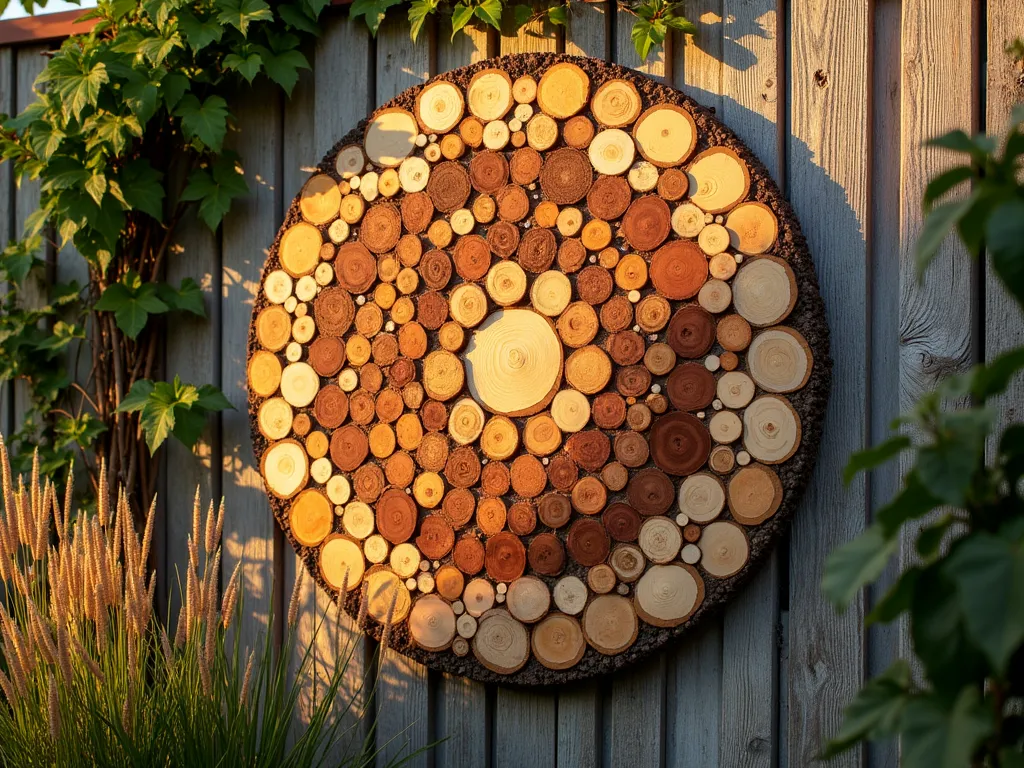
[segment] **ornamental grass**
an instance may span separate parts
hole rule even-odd
[[[315,681],[312,652],[326,616],[317,616],[312,636],[295,670],[299,581],[294,588],[283,646],[276,652],[269,631],[260,648],[244,649],[231,625],[241,614],[243,591],[238,566],[220,595],[218,580],[224,512],[210,504],[204,516],[198,493],[193,508],[181,610],[173,631],[153,613],[157,574],[148,567],[156,505],[150,506],[141,535],[136,531],[131,510],[122,491],[114,505],[102,478],[95,513],[75,512],[70,480],[61,494],[52,480],[41,478],[37,459],[27,480],[12,476],[7,450],[0,437],[3,503],[0,531],[0,763],[15,766],[370,766],[376,760],[372,719],[367,710],[373,695],[343,683],[355,643],[337,641],[334,672]]]

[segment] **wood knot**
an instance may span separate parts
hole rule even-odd
[[[770,746],[770,740],[762,737],[752,737],[748,742],[747,747],[747,751],[752,754],[757,754],[768,753]]]
[[[817,86],[823,88],[828,87],[830,80],[830,75],[826,70],[820,69],[814,73],[814,79]]]

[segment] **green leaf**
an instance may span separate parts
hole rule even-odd
[[[530,21],[533,16],[533,9],[528,5],[520,4],[513,7],[513,14],[515,29],[517,32]]]
[[[108,427],[104,422],[88,412],[77,417],[62,416],[58,418],[54,429],[56,436],[54,447],[60,449],[73,444],[87,450],[92,447],[95,438],[107,431]]]
[[[933,559],[938,552],[954,520],[951,514],[946,514],[936,522],[921,529],[917,537],[915,544],[916,551],[921,558],[926,561]]]
[[[986,439],[995,414],[989,409],[970,408],[939,413],[935,442],[918,449],[917,471],[924,486],[928,487],[928,492],[943,501],[954,506],[963,506],[975,472],[983,462]]]
[[[903,487],[896,497],[877,511],[875,517],[877,524],[880,525],[886,538],[895,537],[902,525],[909,521],[918,519],[926,515],[939,505],[940,501],[932,494],[915,469],[908,473]]]
[[[923,201],[926,210],[935,201],[963,182],[974,177],[974,169],[970,166],[957,166],[931,179],[926,188]]]
[[[141,72],[130,69],[125,75],[125,81],[122,85],[122,92],[126,102],[131,110],[143,124],[147,123],[155,113],[158,105],[161,83],[159,79],[154,80],[147,76],[149,72]]]
[[[465,4],[461,3],[453,6],[452,17],[452,33],[451,40],[454,40],[455,35],[473,18],[473,8]]]
[[[698,31],[697,26],[685,18],[678,16],[672,16],[666,20],[668,26],[685,34],[696,35]]]
[[[279,16],[288,26],[297,30],[316,36],[320,36],[320,29],[317,25],[314,18],[307,15],[300,7],[290,4],[278,6],[277,11]]]
[[[639,15],[634,21],[631,33],[631,39],[638,55],[642,60],[646,60],[652,48],[663,43],[666,32],[665,24],[663,19],[650,20]]]
[[[145,407],[154,388],[153,382],[145,379],[140,379],[133,384],[129,392],[122,400],[117,409],[118,412],[127,413],[132,413],[140,411]]]
[[[866,625],[870,626],[877,623],[890,623],[910,609],[917,580],[921,572],[920,567],[912,566],[904,571],[897,580],[877,602],[865,620]]]
[[[1020,307],[1024,310],[1024,200],[1018,198],[1004,203],[993,211],[987,223],[986,238],[992,265],[1001,282],[1014,297]]]
[[[268,21],[273,19],[273,15],[267,3],[262,0],[217,0],[215,5],[220,10],[216,20],[222,24],[231,25],[240,31],[243,36],[247,35],[250,24],[257,21]]]
[[[100,174],[93,174],[85,183],[84,188],[99,206],[102,202],[103,197],[106,193],[107,185],[106,177]]]
[[[436,12],[439,0],[413,0],[410,4],[408,15],[408,19],[410,23],[410,36],[415,43],[428,17]]]
[[[153,168],[147,159],[139,158],[129,162],[123,167],[119,179],[119,185],[125,200],[130,208],[144,212],[158,221],[163,221],[163,211],[164,187],[162,183],[162,173]]]
[[[200,409],[180,407],[175,407],[173,433],[174,437],[187,447],[192,448],[201,436],[206,424],[206,412]]]
[[[1010,658],[1024,640],[1024,549],[1021,542],[981,531],[966,537],[950,555],[945,566],[946,576],[957,585],[968,631],[974,643],[984,651],[998,674],[1003,674],[1007,668]]]
[[[69,59],[65,59],[66,64],[58,69],[64,69],[60,76],[53,79],[51,83],[55,88],[61,99],[63,112],[66,118],[70,116],[78,120],[85,108],[96,104],[101,86],[109,82],[109,77],[104,62],[96,62],[90,65],[84,62],[77,64]]]
[[[964,199],[947,202],[934,207],[927,216],[924,223],[916,244],[915,258],[918,275],[922,276],[929,265],[936,255],[941,244],[957,225],[962,216],[970,209],[974,201],[973,196]]]
[[[183,47],[180,35],[176,31],[168,35],[147,36],[138,44],[139,52],[155,66],[160,66],[174,49]]]
[[[971,764],[974,753],[982,741],[992,732],[993,726],[990,711],[983,705],[976,689],[964,688],[950,710],[938,696],[917,696],[908,702],[903,713],[901,732],[902,737],[901,768],[963,768]]]
[[[849,484],[859,472],[874,468],[889,461],[903,451],[913,446],[910,438],[904,435],[897,435],[890,438],[876,446],[854,453],[849,460],[844,470],[843,479],[845,484]]]
[[[199,407],[207,411],[213,412],[227,410],[233,410],[234,406],[230,402],[221,390],[212,385],[204,385],[198,388],[198,398],[193,407]]]
[[[198,52],[205,48],[212,43],[221,41],[224,26],[212,17],[206,18],[201,20],[187,10],[181,9],[178,13],[177,19],[179,28],[183,34],[186,42],[193,51]]]
[[[211,170],[199,169],[193,172],[182,195],[183,201],[200,201],[199,215],[211,230],[215,230],[229,209],[232,199],[248,194],[248,187],[240,169],[234,165],[230,156],[223,155],[214,162]]]
[[[548,11],[548,18],[553,25],[568,26],[569,16],[569,9],[568,5],[563,4],[552,6]]]
[[[376,36],[378,30],[385,17],[387,9],[395,5],[399,5],[404,0],[354,0],[349,9],[349,16],[354,18],[362,15],[372,35]]]
[[[501,0],[481,0],[474,9],[474,16],[494,28],[500,30],[502,9],[502,5]]]
[[[160,87],[163,94],[164,102],[169,110],[173,111],[180,102],[183,96],[191,87],[190,81],[183,74],[171,72],[164,76],[160,82]]]
[[[881,526],[876,523],[868,528],[856,538],[835,550],[829,556],[826,561],[822,584],[822,589],[826,597],[839,612],[843,612],[862,587],[876,580],[885,568],[892,554],[898,549],[899,539],[886,537]]]
[[[191,277],[183,278],[180,288],[176,290],[171,286],[165,283],[157,284],[158,293],[160,297],[172,310],[185,311],[189,312],[200,317],[206,317],[204,298],[201,288]]]
[[[223,62],[225,68],[238,71],[250,84],[259,72],[263,62],[262,57],[257,53],[253,53],[244,56],[235,53],[231,53],[224,57]]]
[[[285,90],[286,94],[290,96],[299,78],[298,69],[311,69],[305,56],[297,50],[286,50],[276,54],[261,48],[263,58],[264,68],[268,77],[279,85]]]
[[[113,312],[117,326],[130,338],[135,339],[147,323],[150,314],[161,314],[170,308],[158,297],[156,284],[150,283],[139,283],[138,276],[130,271],[122,281],[107,286],[94,307],[98,311],[106,311]]]
[[[911,671],[908,663],[902,659],[896,661],[888,670],[877,677],[868,681],[844,711],[843,721],[839,732],[829,741],[819,759],[828,760],[844,752],[863,740],[878,740],[898,734],[900,720],[909,701],[912,682]]]
[[[182,126],[186,139],[198,138],[207,147],[216,152],[220,151],[227,128],[227,119],[229,114],[226,101],[221,96],[211,95],[202,102],[193,94],[187,94],[181,98],[174,114],[182,119]]]

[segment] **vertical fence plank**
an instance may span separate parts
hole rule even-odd
[[[436,749],[436,768],[457,768],[486,765],[488,742],[487,725],[488,721],[486,688],[483,684],[442,673],[438,681],[436,739],[445,739]],[[437,72],[441,73],[486,59],[488,55],[487,31],[480,26],[467,26],[451,40],[451,27],[446,21],[437,25]]]
[[[323,17],[323,32],[311,59],[315,89],[314,99],[312,149],[304,164],[312,166],[367,115],[372,101],[371,49],[369,32],[361,19],[353,21],[345,14],[329,12]],[[331,599],[319,589],[315,589],[313,598],[303,603],[304,620],[310,627],[314,616],[322,618],[321,629],[316,638],[315,673],[322,686],[333,676],[336,664],[347,664],[333,711],[345,717],[346,739],[338,748],[341,754],[358,744],[367,736],[369,724],[360,719],[361,710],[366,706],[369,691],[364,687],[369,663],[366,638],[347,615],[338,616],[338,609]],[[353,709],[345,711],[351,700]],[[340,762],[340,753],[335,758]]]
[[[405,750],[418,750],[430,742],[428,676],[426,667],[394,652],[386,654],[382,662],[377,682],[378,722],[377,744],[380,751],[377,765],[383,765]],[[376,105],[383,104],[406,89],[423,82],[429,77],[428,41],[413,42],[410,38],[408,21],[396,14],[381,25],[377,37],[376,80]],[[427,766],[429,756],[424,752],[412,759],[411,766]]]
[[[815,260],[831,333],[833,384],[815,473],[793,525],[791,542],[788,701],[788,765],[810,765],[825,739],[838,730],[842,708],[858,689],[862,676],[862,600],[838,617],[822,596],[819,587],[824,559],[832,548],[856,536],[863,529],[866,512],[865,484],[859,481],[844,492],[839,471],[850,452],[862,447],[866,386],[866,237],[869,76],[869,1],[859,0],[841,4],[796,4],[791,8],[790,133],[787,157],[790,195]],[[863,758],[859,747],[836,761],[837,766],[859,766]]]
[[[1006,46],[1016,37],[1024,34],[1024,6],[1016,0],[989,0],[988,6],[987,59],[985,132],[993,136],[1001,135],[1007,128],[1010,111],[1013,106],[1024,102],[1024,80],[1019,62],[1014,62],[1006,52]],[[1024,320],[1020,308],[1004,288],[992,270],[988,270],[985,283],[984,342],[985,359],[989,361],[1012,348],[1024,345]],[[1000,423],[1004,425],[1021,418],[1024,395],[1024,382],[1019,377],[999,400]]]
[[[503,16],[500,45],[500,55],[528,52],[555,52],[557,48],[557,35],[554,26],[546,22],[532,21],[515,31],[511,11]]]
[[[14,235],[14,182],[10,163],[2,163],[0,167],[0,222],[0,245],[5,247]],[[10,115],[15,114],[14,87],[16,75],[16,56],[13,48],[5,47],[0,50],[0,112]],[[0,434],[7,441],[13,429],[13,381],[0,381]],[[0,283],[0,295],[6,295],[10,287],[5,281]]]
[[[957,128],[972,133],[975,119],[972,79],[972,6],[950,0],[906,0],[903,4],[902,33],[901,193],[900,210],[900,410],[907,411],[943,378],[963,371],[972,361],[974,266],[958,239],[949,237],[943,244],[923,280],[918,280],[914,250],[923,223],[921,201],[929,179],[962,159],[946,151],[922,146],[927,139]],[[913,562],[916,527],[905,530],[901,541],[900,566]],[[908,659],[913,654],[906,622],[900,624],[899,655]],[[900,476],[909,469],[909,457],[900,460]]]
[[[636,51],[631,38],[634,16],[623,10],[619,10],[615,22],[616,33],[614,58],[616,63],[638,70],[657,80],[662,81],[671,76],[673,69],[670,50],[671,38],[668,46],[660,46],[651,50],[647,59],[642,62]]]
[[[612,42],[609,32],[611,18],[610,14],[615,12],[610,2],[575,2],[570,5],[569,19],[565,39],[565,52],[574,55],[610,59]]]
[[[223,546],[222,575],[226,582],[238,562],[242,562],[242,577],[245,588],[244,612],[238,630],[242,648],[256,648],[270,630],[269,617],[275,578],[273,544],[275,523],[252,452],[247,403],[246,344],[253,300],[258,289],[262,267],[280,220],[279,167],[282,137],[277,91],[268,87],[257,87],[239,97],[234,108],[240,131],[231,138],[234,149],[239,152],[250,195],[234,203],[222,226],[221,367],[222,388],[235,410],[224,412],[222,422],[222,485],[226,508]],[[283,604],[280,594],[276,604]]]
[[[725,610],[723,618],[721,701],[721,724],[719,738],[719,764],[749,768],[770,768],[776,751],[777,679],[779,585],[778,556],[773,553],[752,581]],[[737,133],[766,166],[774,179],[779,180],[779,132],[777,122],[777,95],[780,91],[776,44],[777,0],[723,0],[719,22],[722,26],[721,45],[722,70],[720,119]]]

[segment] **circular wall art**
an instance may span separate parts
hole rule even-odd
[[[792,211],[760,162],[708,110],[671,88],[602,61],[547,54],[521,54],[454,70],[401,94],[340,140],[293,202],[267,260],[250,328],[248,373],[254,446],[277,519],[314,578],[379,640],[388,621],[391,647],[434,668],[479,680],[538,685],[566,682],[617,669],[662,647],[727,599],[774,543],[810,477],[831,375],[826,322],[812,263]]]

